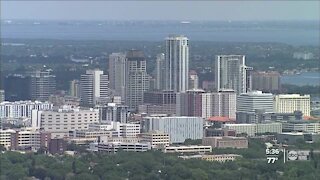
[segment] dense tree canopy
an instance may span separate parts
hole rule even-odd
[[[78,179],[82,179],[86,180],[95,179],[134,179],[138,180],[145,179],[170,179],[174,180],[185,179],[218,179],[220,180],[227,179],[315,179],[320,176],[320,158],[319,154],[313,154],[313,160],[301,162],[289,162],[284,165],[282,161],[278,161],[274,164],[267,164],[265,159],[240,159],[234,162],[230,162],[222,163],[197,160],[184,160],[180,159],[175,155],[170,155],[157,151],[151,151],[143,153],[136,153],[120,152],[116,154],[93,154],[78,155],[74,157],[66,156],[50,156],[39,154],[22,154],[15,152],[6,152],[1,154],[1,179],[22,179],[33,176],[40,179]]]

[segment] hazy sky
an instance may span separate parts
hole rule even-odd
[[[268,0],[260,1],[175,1],[129,1],[88,1],[1,1],[1,19],[41,19],[96,20],[319,20],[320,12],[319,13],[320,2],[316,0],[314,1],[272,1]]]

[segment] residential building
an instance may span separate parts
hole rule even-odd
[[[253,114],[257,112],[257,111],[261,111],[269,113],[274,111],[273,104],[273,95],[270,93],[262,93],[262,91],[252,91],[252,92],[240,94],[237,98],[237,100],[236,121],[239,123],[258,123],[256,122],[249,122],[247,118],[248,114]]]
[[[165,54],[163,53],[159,53],[161,54],[157,54],[156,58],[156,62],[155,77],[155,89],[158,90],[164,90],[165,88],[165,58]]]
[[[172,115],[176,114],[176,93],[175,93],[172,91],[153,91],[151,92],[145,92],[144,95],[144,101],[143,105],[140,105],[139,108],[139,113],[156,114],[167,114]]]
[[[202,139],[203,135],[203,125],[204,123],[202,118],[200,117],[181,117],[175,116],[177,117],[152,117],[151,116],[143,118],[142,126],[143,132],[148,132],[156,130],[158,130],[169,134],[170,138],[170,143],[182,143],[187,139]]]
[[[245,56],[243,55],[218,55],[217,57],[216,55],[215,66],[215,80],[217,92],[218,92],[224,89],[232,89],[238,94],[245,93],[251,90],[251,73],[252,67],[249,67],[245,65]]]
[[[108,103],[107,105],[99,106],[98,105],[100,121],[102,123],[110,122],[111,121],[115,122],[126,123],[128,118],[129,112],[128,106],[116,104],[117,103]]]
[[[147,66],[146,59],[143,52],[138,50],[131,50],[127,52],[126,57],[126,74],[125,79],[126,85],[125,90],[126,88],[126,100],[125,98],[126,105],[128,105],[130,109],[137,110],[139,105],[143,104],[143,100],[144,92],[146,92],[149,88],[149,81],[150,77],[147,73]]]
[[[238,137],[224,136],[222,137],[204,137],[202,140],[202,145],[210,146],[213,148],[235,148],[239,149],[244,148],[248,148],[248,139],[244,137]]]
[[[56,89],[56,79],[55,81],[56,76],[51,74],[49,70],[45,70],[47,71],[36,71],[32,72],[30,76],[31,80],[31,100],[46,101],[48,100],[49,96],[55,93]]]
[[[199,89],[192,89],[194,90],[189,90],[185,92],[183,92],[177,93],[176,102],[176,112],[177,116],[194,116],[201,117],[202,115],[202,95],[204,92],[203,90]]]
[[[202,98],[202,117],[204,118],[208,118],[214,116],[222,117],[226,117],[230,119],[235,119],[236,117],[236,103],[237,105],[236,97],[236,93],[232,90],[228,90],[224,90],[220,92],[206,93],[201,94]]]
[[[164,152],[165,153],[207,153],[212,152],[212,148],[211,146],[195,145],[192,145],[188,146],[169,146],[165,147]]]
[[[276,95],[274,98],[274,111],[280,113],[292,113],[295,111],[301,111],[303,114],[303,116],[310,116],[310,95],[289,94],[279,94],[281,95]]]
[[[30,101],[21,101],[9,102],[5,101],[5,102],[0,103],[0,116],[1,122],[5,121],[9,123],[15,124],[19,124],[23,123],[24,120],[29,119],[31,118],[32,110],[49,110],[53,108],[53,104],[49,103],[50,102]]]
[[[69,95],[75,97],[80,98],[80,81],[78,80],[72,80],[71,82],[70,80]]]
[[[189,88],[188,84],[189,82],[188,73],[189,75],[189,42],[188,38],[182,35],[170,35],[170,36],[166,38],[165,42],[166,42],[165,65],[165,81],[166,83],[165,90],[172,90],[175,92],[186,92]]]
[[[189,72],[189,89],[199,89],[199,78],[196,71],[192,70]]]
[[[122,98],[120,99],[125,99],[125,95],[126,77],[125,78],[126,72],[126,55],[123,53],[113,53],[109,55],[109,67],[108,65],[109,71],[110,87],[112,94],[112,96],[119,96]]]
[[[269,72],[262,71],[252,72],[252,89],[255,90],[259,90],[265,92],[279,92],[281,89],[280,77],[280,73],[275,71],[267,71]]]
[[[0,103],[4,101],[5,101],[5,91],[1,89],[0,90]]]
[[[169,135],[170,134],[159,131],[149,131],[151,132],[142,133],[139,135],[141,140],[139,141],[141,142],[145,142],[150,143],[152,148],[160,149],[170,145],[170,140]]]
[[[105,104],[109,101],[109,84],[108,75],[103,74],[103,71],[95,69],[96,70],[87,70],[85,75],[81,75],[81,83],[80,81],[81,89],[81,94],[80,92],[81,105],[85,106],[89,106],[92,107],[96,105]]]

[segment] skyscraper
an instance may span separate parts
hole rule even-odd
[[[126,55],[123,53],[112,53],[109,57],[109,73],[110,87],[112,95],[113,96],[121,96],[122,99],[125,99],[125,83],[126,59]]]
[[[218,55],[220,56],[216,56],[215,65],[215,80],[216,88],[218,92],[224,89],[231,89],[235,90],[237,94],[245,93],[251,90],[251,77],[250,72],[252,68],[245,65],[245,56],[243,55]]]
[[[81,83],[80,81],[81,91],[80,96],[81,100],[81,104],[85,106],[93,106],[99,104],[105,104],[108,102],[109,98],[109,86],[108,75],[103,75],[103,71],[99,70],[95,69],[97,70],[87,70],[85,75],[81,75]]]
[[[187,37],[180,35],[173,35],[166,38],[166,43],[165,66],[165,73],[164,75],[166,84],[165,87],[166,90],[172,90],[175,92],[185,92],[189,89],[188,87],[189,77],[188,79],[189,71],[189,45],[188,41],[189,41]]]
[[[199,79],[196,71],[192,70],[189,72],[189,89],[198,89],[199,87]]]
[[[51,75],[49,70],[44,70],[46,71],[35,71],[31,73],[31,100],[47,101],[50,95],[54,94],[56,89],[56,77],[55,75]]]
[[[69,94],[74,97],[80,97],[80,84],[79,80],[72,80],[70,83],[70,85]]]
[[[156,81],[155,85],[155,89],[160,90],[166,89],[165,88],[165,81],[164,77],[165,73],[165,54],[163,53],[161,53],[157,55],[156,60],[156,64],[155,77]]]
[[[126,96],[125,100],[127,105],[132,109],[137,109],[139,105],[143,103],[143,98],[144,92],[148,90],[149,88],[149,80],[150,78],[147,73],[147,69],[146,60],[143,52],[138,50],[131,50],[127,52],[126,57],[126,69],[125,74]]]

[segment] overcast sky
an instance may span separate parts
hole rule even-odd
[[[1,19],[38,19],[73,20],[319,20],[320,14],[319,9],[320,5],[320,1],[272,1],[268,0],[260,1],[175,1],[122,1],[118,2],[114,1],[91,1],[86,1],[1,1]]]

